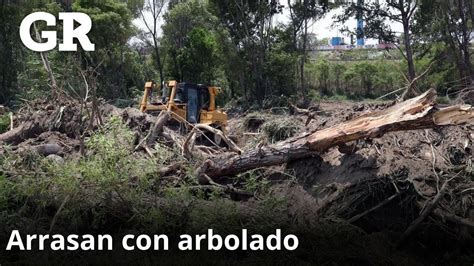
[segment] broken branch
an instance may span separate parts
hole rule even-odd
[[[474,120],[474,109],[467,105],[454,106],[439,110],[435,105],[436,91],[430,90],[419,96],[397,104],[385,110],[373,112],[363,116],[326,129],[309,133],[272,145],[252,150],[241,155],[219,156],[206,160],[198,171],[198,175],[205,174],[214,179],[226,176],[232,176],[256,168],[283,164],[294,160],[311,157],[322,154],[330,148],[356,140],[380,137],[389,132],[432,128],[442,126],[465,124]]]

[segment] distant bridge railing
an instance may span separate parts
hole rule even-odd
[[[367,44],[362,46],[354,45],[325,45],[317,46],[316,49],[318,51],[329,51],[348,50],[354,50],[359,49],[372,50],[376,49],[378,50],[395,49],[397,48],[395,44]]]

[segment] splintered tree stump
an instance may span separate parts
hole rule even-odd
[[[282,164],[299,159],[320,155],[326,152],[329,148],[340,146],[353,141],[370,138],[378,138],[389,132],[432,128],[440,126],[458,125],[474,121],[474,109],[468,105],[462,105],[454,106],[439,110],[435,105],[436,93],[433,89],[419,96],[397,104],[385,110],[370,113],[360,117],[323,130],[307,133],[273,145],[255,149],[240,155],[235,154],[215,157],[206,160],[198,170],[198,174],[216,180],[221,177],[232,176],[257,168]]]

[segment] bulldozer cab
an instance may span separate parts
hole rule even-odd
[[[187,121],[194,124],[199,123],[200,123],[200,115],[202,104],[202,99],[201,95],[206,92],[203,90],[198,86],[190,84],[182,84],[181,86],[185,96],[187,105],[186,111],[187,115]]]
[[[220,88],[214,87],[209,87],[204,85],[188,83],[178,83],[174,80],[163,84],[162,91],[158,93],[159,101],[153,101],[153,90],[160,90],[155,82],[147,82],[145,86],[145,90],[140,107],[142,112],[158,112],[164,110],[172,111],[174,117],[179,117],[192,124],[197,124],[201,123],[211,125],[222,126],[227,124],[227,114],[218,108],[216,108],[215,98],[220,92]]]
[[[208,111],[209,109],[211,96],[209,90],[207,86],[188,83],[181,83],[176,85],[176,92],[174,98],[174,104],[186,104],[186,120],[191,123],[200,123],[201,110]]]

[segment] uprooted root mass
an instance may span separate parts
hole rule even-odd
[[[17,219],[9,219],[2,235],[10,228],[25,227],[34,223],[45,231],[93,228],[99,232],[106,230],[157,230],[161,228],[172,230],[199,231],[211,227],[230,232],[244,226],[250,229],[263,230],[279,227],[301,232],[317,247],[302,246],[303,251],[319,249],[320,258],[305,259],[317,263],[329,258],[347,264],[355,255],[372,264],[396,263],[402,257],[413,263],[431,263],[440,258],[450,262],[454,259],[469,261],[473,243],[474,217],[473,199],[474,191],[472,152],[474,137],[471,125],[448,126],[472,121],[473,109],[465,105],[440,110],[434,105],[434,93],[429,93],[391,108],[385,106],[322,103],[316,113],[301,112],[292,114],[292,124],[301,131],[295,137],[275,143],[263,124],[284,118],[291,114],[272,114],[263,112],[258,123],[249,123],[247,117],[238,115],[230,121],[230,138],[235,145],[232,151],[221,148],[187,144],[191,138],[164,124],[153,142],[148,141],[157,119],[132,108],[121,109],[105,104],[99,109],[102,120],[89,118],[87,112],[76,103],[68,102],[55,106],[40,102],[18,113],[14,130],[0,135],[2,164],[0,206],[7,213],[16,213]],[[422,256],[425,252],[444,254],[431,257]],[[367,252],[367,246],[373,246],[372,255]],[[454,253],[452,246],[463,247]]]

